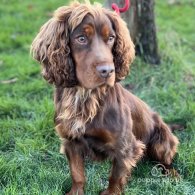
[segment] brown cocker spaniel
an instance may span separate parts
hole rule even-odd
[[[112,169],[109,181],[109,187],[100,195],[117,195],[122,193],[123,188],[132,169],[144,154],[165,165],[170,165],[177,150],[178,140],[172,133],[170,129],[163,121],[158,114],[154,112],[141,100],[122,87],[119,81],[125,78],[129,72],[129,64],[133,61],[135,53],[134,46],[129,35],[129,32],[125,23],[116,13],[103,8],[97,5],[75,3],[69,6],[63,6],[56,10],[53,17],[46,23],[42,27],[32,44],[31,50],[34,58],[42,64],[43,71],[42,72],[44,78],[50,83],[55,84],[55,128],[62,141],[61,148],[61,152],[67,155],[71,171],[72,181],[72,187],[69,195],[77,194],[81,195],[84,194],[85,177],[84,170],[84,160],[87,156],[95,160],[102,160],[107,158],[112,161]]]

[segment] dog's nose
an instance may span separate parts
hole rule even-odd
[[[114,66],[110,65],[98,65],[96,68],[98,72],[102,78],[107,78],[111,76],[114,71]]]

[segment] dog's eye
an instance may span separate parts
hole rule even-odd
[[[79,36],[75,39],[81,44],[87,44],[87,40],[86,36],[82,35],[80,36]]]
[[[115,36],[114,35],[110,35],[108,39],[108,43],[112,43],[115,39]]]

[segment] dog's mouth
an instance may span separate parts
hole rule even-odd
[[[103,79],[101,79],[101,81],[98,86],[106,86],[113,87],[115,82],[115,78],[114,75]]]

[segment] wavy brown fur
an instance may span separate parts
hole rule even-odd
[[[59,111],[57,119],[61,121],[61,125],[62,123],[64,127],[64,129],[70,130],[66,133],[72,138],[74,138],[79,137],[85,133],[85,129],[86,124],[92,121],[97,114],[101,106],[101,100],[102,96],[106,94],[106,89],[105,87],[99,88],[93,90],[89,90],[81,87],[76,87],[74,88],[65,88],[63,92],[63,96],[62,103],[58,109]]]
[[[54,101],[55,105],[55,128],[62,142],[60,151],[66,155],[68,159],[70,167],[72,179],[72,188],[68,195],[83,195],[85,182],[84,165],[84,160],[87,156],[94,160],[102,160],[107,158],[112,161],[112,168],[108,188],[100,194],[103,195],[117,195],[121,194],[133,167],[134,168],[144,153],[153,159],[166,165],[170,165],[177,150],[178,140],[157,113],[153,112],[144,102],[123,88],[118,82],[126,77],[129,72],[129,65],[133,61],[135,54],[134,46],[129,35],[129,32],[125,23],[116,13],[105,9],[97,5],[74,3],[72,5],[61,7],[55,11],[53,18],[43,25],[32,44],[31,51],[34,58],[42,64],[42,74],[47,81],[54,84],[56,89]]]
[[[91,14],[94,18],[102,14],[106,14],[110,19],[113,22],[117,37],[116,36],[117,41],[116,41],[113,49],[113,53],[116,70],[116,80],[121,80],[128,75],[129,71],[129,65],[133,60],[135,55],[134,46],[129,36],[129,32],[124,21],[115,13],[111,11],[104,9],[97,5],[95,7],[90,4],[84,4],[74,3],[70,6],[64,6],[57,9],[54,14],[54,17],[41,27],[40,31],[34,40],[31,47],[31,52],[33,55],[33,57],[43,65],[43,69],[42,73],[44,78],[50,83],[53,83],[58,86],[72,87],[77,85],[77,79],[75,73],[75,68],[72,59],[70,49],[70,45],[69,32],[72,32],[82,21],[86,15]]]

